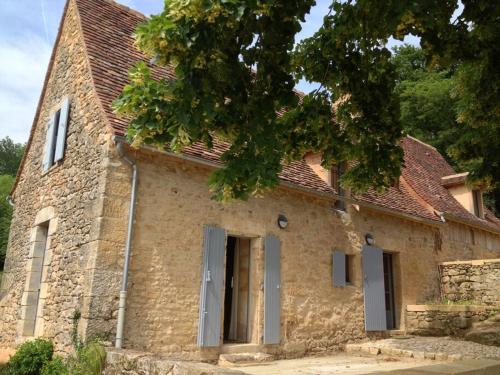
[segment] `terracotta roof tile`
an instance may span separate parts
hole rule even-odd
[[[121,5],[108,0],[76,0],[81,20],[81,24],[96,89],[98,95],[115,134],[123,136],[128,124],[127,119],[116,116],[111,107],[112,102],[119,94],[128,81],[127,71],[138,61],[147,61],[146,57],[135,48],[133,34],[137,25],[145,21],[146,17]],[[331,188],[317,176],[311,168],[303,161],[297,161],[285,166],[280,176],[282,180],[309,188],[324,192],[332,192]],[[221,143],[215,145],[210,151],[199,142],[183,150],[184,154],[220,164],[219,156],[229,147]],[[164,68],[149,64],[155,76],[161,77],[176,78],[172,69]]]
[[[117,135],[122,136],[127,128],[128,120],[115,115],[111,107],[112,101],[119,96],[123,87],[128,81],[127,71],[138,61],[147,61],[146,57],[135,48],[133,33],[138,24],[148,19],[144,16],[110,0],[75,0],[78,7],[82,29],[96,90],[113,131]],[[489,212],[486,213],[487,220],[482,220],[471,214],[460,205],[441,184],[441,178],[456,173],[435,149],[417,140],[407,137],[402,140],[405,157],[405,165],[402,176],[409,186],[392,187],[382,194],[371,190],[356,198],[361,201],[431,220],[439,220],[429,205],[438,211],[450,213],[465,220],[476,222],[496,230],[500,229],[500,221]],[[280,175],[282,180],[293,184],[327,193],[334,192],[303,160],[286,165]],[[186,155],[215,163],[220,163],[220,156],[229,146],[223,143],[216,144],[210,151],[200,143],[196,143],[182,151]],[[173,69],[150,65],[155,77],[175,78]],[[413,189],[420,197],[416,197],[409,189]]]
[[[404,151],[404,158],[405,166],[402,172],[402,176],[408,183],[424,200],[438,211],[450,214],[464,220],[487,226],[496,230],[500,229],[500,220],[487,210],[485,219],[481,219],[467,211],[451,194],[441,183],[442,178],[456,173],[439,152],[434,148],[410,137],[406,137],[402,139],[402,144]]]

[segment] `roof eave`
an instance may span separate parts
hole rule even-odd
[[[490,232],[496,234],[500,234],[500,228],[496,229],[493,228],[483,223],[470,220],[463,218],[460,217],[450,213],[444,212],[442,214],[445,219],[451,221],[466,225],[482,230]]]
[[[397,210],[387,208],[375,205],[362,201],[350,198],[340,196],[334,193],[323,192],[318,190],[309,188],[281,180],[279,185],[282,187],[291,189],[314,197],[333,202],[337,200],[343,200],[348,203],[357,205],[366,208],[374,210],[411,221],[429,225],[432,226],[439,226],[443,224],[442,222],[404,213]],[[157,148],[141,144],[140,149],[161,153],[165,155],[194,163],[204,165],[210,168],[222,168],[221,164],[212,162],[206,160],[191,156],[158,149]],[[125,137],[116,135],[113,138],[115,142],[123,142],[129,144]]]

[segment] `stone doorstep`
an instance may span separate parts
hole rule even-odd
[[[222,367],[236,367],[246,365],[254,365],[265,364],[274,360],[273,356],[269,354],[263,353],[235,353],[233,354],[221,354],[219,357],[218,365]]]
[[[221,348],[221,354],[226,354],[249,353],[257,353],[262,352],[263,348],[263,345],[258,344],[246,343],[240,344],[242,343],[238,343],[234,344],[224,344]]]
[[[345,349],[346,353],[353,353],[358,352],[367,353],[373,355],[378,355],[380,354],[392,356],[421,359],[427,359],[441,361],[454,361],[462,359],[462,355],[458,354],[450,354],[437,352],[425,352],[380,346],[373,344],[368,345],[364,344],[346,344]]]
[[[378,373],[378,374],[393,375],[462,375],[496,375],[500,374],[500,361],[492,360],[464,360],[451,363],[430,365],[401,370],[396,370]]]

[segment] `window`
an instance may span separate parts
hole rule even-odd
[[[331,171],[331,183],[332,187],[341,199],[336,200],[334,205],[336,209],[340,210],[345,211],[345,201],[342,199],[345,195],[345,191],[341,185],[341,178],[345,170],[345,163],[340,163],[334,166]]]
[[[350,284],[351,282],[351,274],[350,269],[352,260],[350,255],[345,255],[345,280],[346,284]]]
[[[482,194],[480,190],[473,190],[472,193],[474,214],[478,217],[482,218],[483,216],[482,203]]]
[[[337,251],[337,250],[333,252],[333,264],[332,268],[333,272],[333,285],[337,287],[342,286],[348,285],[352,283],[353,271],[353,256],[345,254],[343,251]]]
[[[67,129],[69,117],[70,103],[69,98],[65,98],[60,109],[51,114],[47,130],[43,164],[43,170],[46,171],[59,161],[63,159],[65,146]]]

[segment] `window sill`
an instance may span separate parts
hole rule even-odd
[[[62,165],[62,160],[53,164],[48,170],[44,171],[42,171],[41,177],[43,177],[50,174],[55,170]]]
[[[357,287],[354,283],[350,282],[342,286],[334,286],[334,288],[355,288]]]

